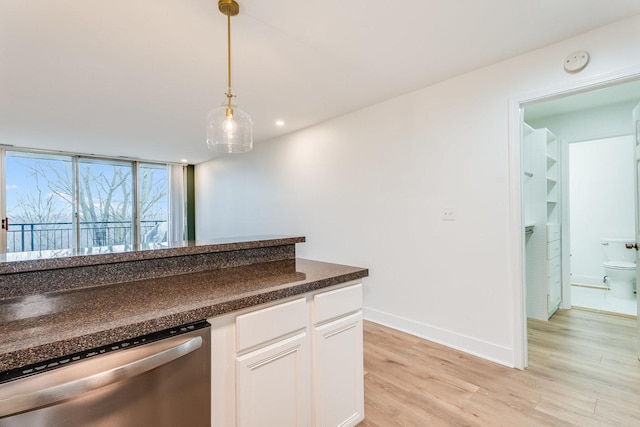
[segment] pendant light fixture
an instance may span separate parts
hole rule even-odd
[[[232,153],[241,153],[250,151],[253,146],[253,136],[252,132],[253,122],[249,114],[238,107],[232,101],[233,95],[231,89],[231,33],[230,24],[231,16],[236,16],[239,12],[239,4],[234,0],[218,0],[219,11],[227,17],[227,68],[228,82],[225,102],[220,106],[210,111],[207,118],[207,145],[209,149],[219,152]]]

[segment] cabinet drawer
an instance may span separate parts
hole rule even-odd
[[[556,240],[547,244],[547,259],[551,260],[552,259],[560,256],[561,249],[560,240]]]
[[[306,300],[305,298],[292,301],[238,316],[236,319],[237,343],[237,352],[241,352],[245,350],[256,346],[301,330],[306,328],[308,319]]]
[[[356,284],[347,287],[315,295],[313,307],[313,323],[316,324],[329,320],[360,310],[362,306],[362,284]]]
[[[550,290],[551,289],[561,289],[561,276],[560,272],[559,272],[548,278]],[[550,293],[553,294],[553,292]]]
[[[547,224],[547,240],[548,242],[552,242],[560,239],[560,225],[558,224]]]
[[[561,265],[560,261],[560,257],[555,257],[555,258],[548,260],[547,261],[547,277],[551,277],[555,275],[560,273],[560,269]]]

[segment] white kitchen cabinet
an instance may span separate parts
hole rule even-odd
[[[318,327],[314,327],[314,386],[315,395],[314,404],[314,425],[319,427],[330,426],[348,426],[355,425],[364,419],[364,401],[362,351],[362,314],[359,312]]]
[[[309,340],[305,332],[251,352],[237,358],[237,425],[242,427],[259,426],[267,426],[292,427],[309,425],[310,407],[309,348]]]
[[[308,312],[306,297],[298,299],[236,316],[236,367],[237,425],[242,427],[261,426],[297,427],[309,425],[311,398],[309,359]]]
[[[313,325],[313,379],[314,401],[314,427],[353,426],[364,419],[363,359],[362,354],[363,343],[362,330],[362,284],[354,285],[315,295],[313,299],[312,315]]]
[[[364,404],[362,350],[362,284],[350,282],[276,303],[266,304],[221,316],[207,319],[212,325],[212,426],[319,426],[353,426],[364,418]]]

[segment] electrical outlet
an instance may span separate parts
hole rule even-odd
[[[442,211],[442,220],[445,221],[453,221],[457,219],[457,216],[455,208],[448,207],[444,207]]]

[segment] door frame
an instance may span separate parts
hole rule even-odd
[[[523,119],[524,107],[529,104],[557,99],[566,96],[598,89],[640,79],[640,65],[625,69],[563,84],[559,86],[521,94],[511,97],[508,104],[509,194],[510,216],[509,231],[509,277],[512,287],[513,341],[513,367],[524,370],[528,364],[527,322],[526,305],[525,252],[523,194],[523,168],[522,145]]]
[[[6,187],[5,164],[5,156],[6,150],[5,146],[0,146],[0,189],[3,189],[0,192],[0,218],[7,218],[6,207]],[[6,254],[7,244],[7,231],[4,227],[0,231],[0,254]]]
[[[635,205],[636,209],[635,226],[636,224],[635,235],[636,263],[636,289],[640,276],[640,254],[638,246],[640,242],[640,197],[639,193],[640,189],[640,102],[633,110],[632,115],[634,123],[634,133],[633,137],[634,141],[634,165]],[[638,329],[637,334],[639,345],[640,343],[640,317],[637,316]],[[640,314],[640,299],[636,297],[637,314]],[[640,360],[640,348],[637,348],[638,360]]]

